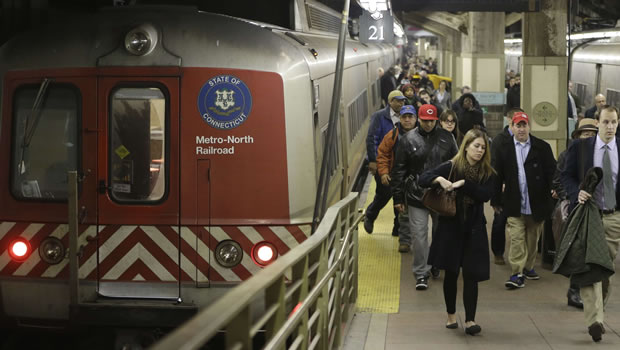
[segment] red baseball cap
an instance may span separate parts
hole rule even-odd
[[[439,119],[437,115],[437,110],[435,106],[430,104],[424,104],[419,107],[418,111],[418,115],[419,119],[426,120],[437,120]]]
[[[529,123],[529,119],[528,115],[523,112],[515,112],[512,118],[512,122],[513,124],[517,124],[522,121],[525,121],[528,125]]]

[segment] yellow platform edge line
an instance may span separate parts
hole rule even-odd
[[[359,271],[357,308],[358,312],[371,313],[399,313],[401,256],[398,250],[398,238],[391,235],[393,224],[393,205],[392,200],[383,208],[374,223],[374,229],[372,234],[368,234],[361,223],[358,230],[359,240]],[[376,188],[375,180],[371,180],[364,209],[371,203],[374,197]]]

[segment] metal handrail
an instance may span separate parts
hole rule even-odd
[[[226,330],[226,349],[252,349],[252,341],[259,328],[264,328],[267,349],[283,349],[288,336],[297,331],[296,339],[291,343],[293,347],[329,349],[341,345],[343,329],[350,319],[357,295],[357,236],[355,232],[363,216],[357,209],[358,193],[352,193],[332,206],[326,213],[315,233],[302,243],[249,279],[236,287],[154,345],[151,350],[184,349],[197,349],[206,343],[221,330]],[[255,305],[260,297],[264,297],[264,309],[272,315],[256,315]],[[262,322],[266,327],[259,327]]]

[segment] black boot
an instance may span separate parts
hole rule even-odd
[[[581,309],[583,309],[583,302],[580,296],[580,292],[578,288],[569,288],[567,292],[568,305],[571,306]]]

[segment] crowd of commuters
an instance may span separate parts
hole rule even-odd
[[[381,78],[381,91],[385,107],[373,114],[367,139],[369,168],[376,182],[376,195],[366,211],[363,228],[372,234],[378,213],[393,198],[394,221],[392,235],[399,237],[399,253],[413,252],[412,268],[416,289],[422,291],[429,288],[429,279],[439,278],[443,269],[443,292],[447,315],[446,328],[458,328],[456,317],[457,279],[462,274],[466,333],[473,336],[483,329],[475,321],[479,282],[490,279],[490,263],[510,266],[504,287],[510,291],[524,288],[527,280],[541,279],[535,268],[544,223],[553,221],[556,256],[554,271],[571,277],[567,295],[568,305],[584,309],[588,332],[594,341],[600,341],[605,330],[603,326],[604,306],[610,295],[610,283],[614,260],[620,247],[620,213],[616,210],[620,197],[618,181],[620,149],[616,136],[618,109],[605,105],[604,95],[596,95],[594,106],[586,111],[587,118],[582,118],[580,101],[569,88],[567,117],[581,120],[572,135],[574,141],[556,162],[550,144],[532,135],[530,118],[520,107],[520,77],[507,71],[507,106],[505,115],[508,125],[491,140],[486,132],[483,110],[469,87],[462,87],[460,97],[453,101],[447,81],[441,81],[436,88],[427,74],[437,72],[433,62],[416,59],[404,70],[392,66]],[[425,207],[423,199],[424,192],[433,187],[456,193],[456,216],[441,216]],[[587,247],[603,246],[598,251],[612,265],[593,268],[587,258],[593,254]],[[484,209],[484,203],[490,201],[494,212],[490,246],[494,257],[490,256]],[[596,219],[600,213],[600,230],[593,234],[593,225],[570,232],[582,216]],[[432,242],[429,246],[429,221],[432,221]],[[571,246],[575,238],[586,244]],[[506,236],[510,244],[506,255]],[[588,216],[588,209],[598,215]]]

